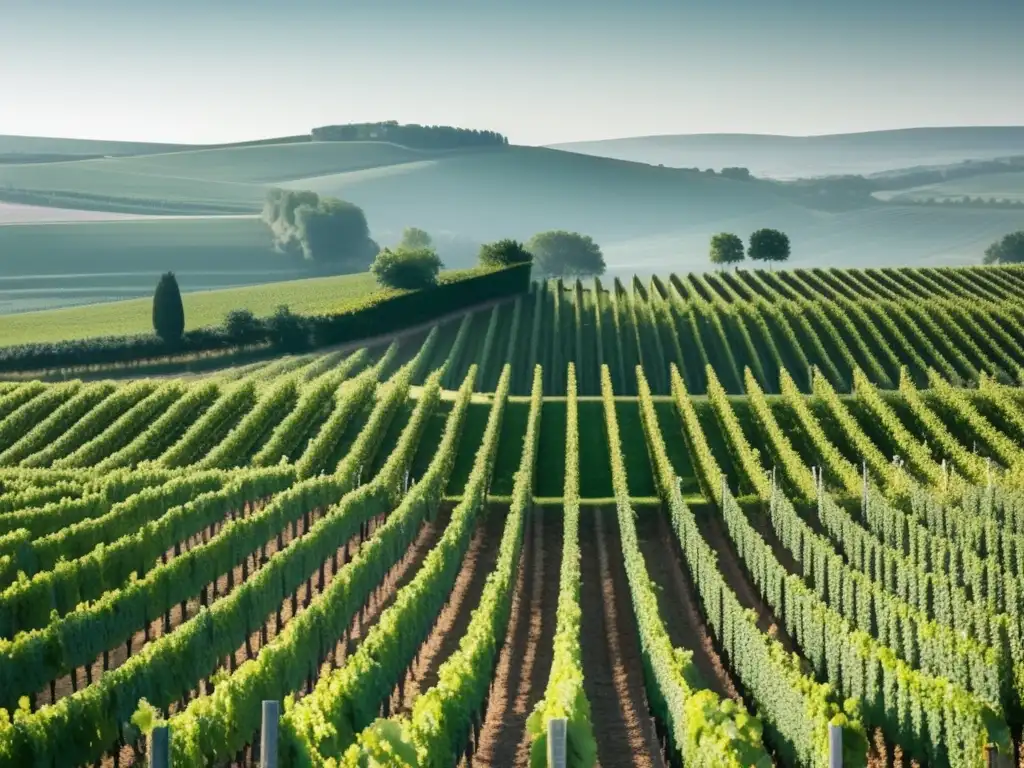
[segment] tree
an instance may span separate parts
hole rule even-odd
[[[745,167],[725,167],[720,170],[720,175],[725,178],[741,181],[749,181],[753,179],[753,177],[749,169]]]
[[[371,239],[365,214],[357,205],[334,198],[322,197],[313,192],[273,189],[268,192],[261,217],[271,230],[276,249],[311,262],[330,265],[339,271],[355,272],[365,269],[379,250],[379,246]]]
[[[1007,264],[1024,262],[1024,229],[1007,235],[988,247],[985,252],[984,263],[989,264]]]
[[[287,305],[279,305],[275,312],[267,321],[267,330],[271,340],[280,351],[295,352],[304,350],[309,345],[309,331],[305,319],[293,313]]]
[[[228,312],[225,317],[224,326],[227,333],[232,339],[240,343],[249,343],[259,340],[263,331],[263,325],[249,309],[238,309]]]
[[[400,247],[393,250],[386,248],[378,253],[371,266],[370,270],[382,286],[400,289],[420,289],[436,285],[438,274],[443,264],[435,251],[430,248],[409,249]]]
[[[550,277],[579,277],[598,276],[604,273],[606,267],[601,249],[589,236],[565,231],[550,231],[536,234],[526,245],[526,250],[533,254],[536,272],[540,275]]]
[[[318,206],[320,197],[313,191],[297,191],[273,188],[268,191],[264,204],[261,217],[271,230],[275,248],[282,252],[298,256],[302,256],[302,247],[298,236],[295,218],[296,209],[301,206]]]
[[[503,239],[495,242],[482,245],[479,254],[479,261],[482,266],[489,267],[505,267],[515,264],[528,263],[533,260],[533,254],[526,249],[524,245],[513,239]]]
[[[741,238],[731,233],[720,233],[713,236],[711,240],[710,257],[711,263],[728,265],[743,261],[745,257],[744,244]]]
[[[403,232],[399,247],[410,249],[433,248],[434,244],[430,234],[423,230],[415,227],[408,227]]]
[[[183,305],[178,284],[174,272],[167,272],[160,278],[153,297],[152,319],[153,327],[157,335],[168,344],[173,344],[179,341],[184,331],[185,322]]]
[[[772,229],[761,229],[756,231],[751,235],[747,255],[751,260],[772,262],[789,260],[790,252],[790,242],[788,236],[780,231]]]

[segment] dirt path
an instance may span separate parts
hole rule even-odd
[[[537,508],[530,517],[520,564],[508,630],[500,656],[483,725],[472,765],[481,768],[525,767],[529,765],[530,740],[526,732],[526,721],[543,694],[551,668],[562,552],[562,519],[560,510]]]
[[[629,590],[620,550],[618,529],[614,517],[599,508],[588,508],[581,513],[582,585],[581,605],[582,609],[581,644],[586,693],[592,708],[592,721],[597,742],[599,764],[605,768],[661,768],[664,763],[644,692],[642,660],[638,643]]]
[[[472,612],[478,605],[488,575],[493,569],[497,560],[502,531],[506,516],[497,507],[485,510],[485,517],[478,522],[473,538],[464,558],[454,586],[429,636],[422,645],[401,686],[401,696],[393,696],[391,711],[393,715],[408,713],[419,694],[428,690],[436,683],[439,668],[457,648],[469,624]]]
[[[659,611],[674,647],[687,649],[693,652],[693,661],[706,685],[722,697],[739,700],[740,696],[732,678],[721,659],[700,610],[697,596],[683,563],[673,534],[669,527],[665,511],[661,509],[648,509],[639,514],[637,521],[638,537],[649,575],[659,588]]]

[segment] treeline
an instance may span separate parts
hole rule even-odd
[[[988,197],[990,198],[964,196],[962,197],[938,198],[930,198],[911,200],[903,200],[893,201],[902,204],[912,204],[930,206],[984,207],[989,208],[1024,208],[1024,198],[1020,200]]]
[[[700,168],[696,167],[687,167],[680,169],[696,173],[702,173],[706,175],[719,176],[733,180],[742,181],[749,181],[756,179],[747,167],[723,167],[719,172],[712,168],[708,168],[702,171]],[[662,163],[659,167],[664,167]]]
[[[53,343],[26,344],[0,348],[0,372],[29,371],[101,365],[117,365],[249,347],[265,347],[274,352],[297,352],[399,331],[482,302],[524,293],[530,288],[530,263],[502,269],[440,277],[439,285],[427,289],[394,294],[374,294],[338,313],[318,315],[296,315],[284,306],[268,317],[259,318],[246,311],[231,312],[223,326],[186,331],[172,345],[155,334],[97,337]]]
[[[312,139],[316,141],[385,141],[413,148],[430,149],[450,149],[468,147],[503,146],[509,143],[507,137],[497,132],[436,125],[399,124],[396,120],[372,123],[355,123],[318,127],[311,130]]]

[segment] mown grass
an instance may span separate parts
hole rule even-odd
[[[287,305],[293,312],[303,314],[324,314],[342,312],[372,296],[400,295],[400,291],[380,288],[371,274],[367,273],[286,281],[239,288],[182,294],[187,329],[221,324],[229,310],[248,309],[258,316],[270,316],[278,305]],[[152,333],[152,299],[144,298],[62,309],[25,313],[0,317],[0,345],[52,342],[98,336]],[[453,277],[464,275],[470,271],[453,271],[444,274]]]

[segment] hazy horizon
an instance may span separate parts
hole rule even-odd
[[[608,136],[588,139],[528,144],[511,142],[521,146],[552,147],[636,140],[654,140],[663,138],[739,137],[789,139],[810,139],[917,131],[935,131],[965,129],[974,130],[1024,128],[1024,120],[1020,123],[1010,123],[999,125],[914,125],[872,129],[860,131],[843,131],[832,133],[794,134],[738,132],[664,133]],[[122,142],[138,142],[160,144],[189,144],[190,142],[143,140],[130,136],[94,136],[10,133],[0,132],[0,135],[16,138],[38,138],[47,139]],[[220,142],[207,142],[213,144],[255,141],[308,133],[308,130],[290,134],[243,135]],[[454,127],[473,129],[479,127],[474,125],[454,125]],[[195,143],[198,148],[206,143]],[[491,128],[499,132],[501,128]]]
[[[852,7],[840,2],[725,0],[683,4],[669,0],[638,0],[632,4],[526,0],[513,6],[438,0],[426,8],[409,0],[337,3],[301,0],[285,8],[268,2],[225,2],[212,9],[197,0],[184,0],[170,7],[151,1],[105,0],[84,7],[66,0],[13,1],[0,32],[0,64],[9,74],[0,90],[0,134],[182,143],[215,143],[308,132],[315,125],[388,119],[498,130],[518,144],[539,145],[667,135],[731,133],[798,137],[928,127],[1024,125],[1024,47],[1014,38],[1024,24],[1024,5],[997,0],[906,0],[897,7],[882,0],[867,0]]]

